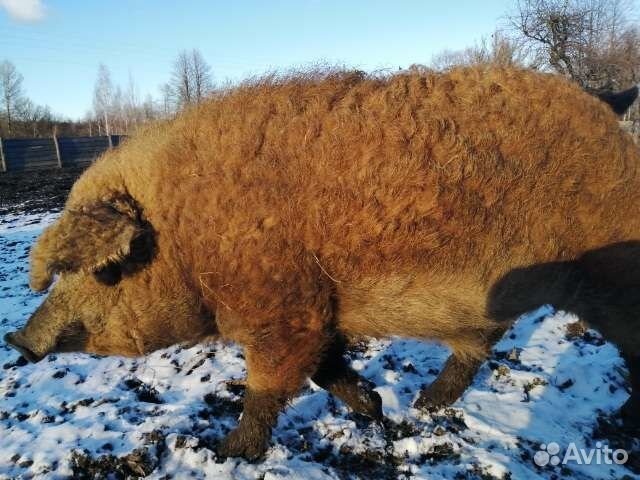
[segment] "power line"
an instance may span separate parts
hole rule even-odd
[[[38,37],[4,32],[0,32],[0,37],[3,41],[36,42],[38,45],[26,45],[31,47],[45,48],[42,42],[54,43],[58,47],[62,47],[90,53],[102,52],[107,53],[111,56],[117,56],[125,53],[130,55],[150,57],[154,59],[160,58],[169,62],[174,60],[177,55],[178,51],[169,53],[168,49],[162,49],[119,42],[99,43],[94,39],[83,39],[74,37],[83,43],[80,44],[70,41],[68,36],[61,37],[54,35],[41,35]],[[258,62],[253,62],[239,61],[234,57],[216,54],[215,58],[223,60],[220,64],[254,68],[256,67],[261,68],[270,67],[277,63],[265,57],[261,57],[257,58]]]

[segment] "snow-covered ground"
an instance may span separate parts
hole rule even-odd
[[[472,478],[640,478],[638,471],[639,443],[617,433],[615,420],[599,424],[597,419],[615,411],[627,398],[626,370],[616,348],[592,332],[569,339],[566,326],[578,319],[547,306],[522,317],[496,347],[492,358],[481,369],[472,386],[452,408],[429,414],[410,408],[420,388],[434,379],[449,353],[441,345],[404,339],[374,340],[357,346],[351,355],[353,367],[375,383],[384,403],[385,423],[371,423],[350,413],[343,405],[311,382],[281,415],[265,460],[255,464],[239,459],[217,459],[215,443],[237,423],[243,389],[244,363],[240,347],[221,343],[185,348],[176,346],[139,359],[101,358],[84,354],[50,355],[37,365],[25,364],[14,351],[0,345],[0,478],[123,478],[136,475],[159,479],[174,478],[250,479],[411,478],[461,479]],[[0,220],[0,336],[22,325],[44,297],[31,292],[27,287],[28,248],[54,214],[6,216]],[[590,465],[575,459],[563,465],[562,458],[573,443],[577,449],[596,449]],[[627,466],[604,462],[605,447],[630,450]],[[553,441],[560,447],[556,461]]]

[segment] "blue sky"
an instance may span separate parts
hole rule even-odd
[[[211,66],[216,81],[235,80],[271,69],[324,61],[366,69],[406,67],[413,63],[427,63],[438,50],[463,48],[492,33],[502,16],[514,3],[507,0],[397,1],[304,0],[288,1],[121,0],[117,1],[71,0],[0,0],[0,60],[6,59],[14,63],[23,75],[25,91],[36,103],[49,105],[55,112],[71,117],[81,117],[91,106],[93,88],[99,63],[105,63],[111,71],[114,82],[126,85],[130,72],[142,96],[148,92],[157,98],[159,85],[168,80],[172,63],[179,51],[186,48],[198,48]]]

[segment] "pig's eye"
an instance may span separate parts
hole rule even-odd
[[[115,285],[121,280],[122,276],[122,271],[120,265],[116,263],[109,263],[104,267],[94,272],[95,278],[101,283],[111,286]]]

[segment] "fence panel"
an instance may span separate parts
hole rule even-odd
[[[36,139],[3,139],[3,150],[5,161],[7,171],[32,170],[54,168],[58,168],[58,160],[54,142],[52,138],[38,138]]]
[[[68,166],[86,166],[91,163],[109,148],[109,140],[106,135],[101,137],[58,137],[58,141],[63,167]]]
[[[126,135],[111,135],[112,147],[116,147],[120,145],[127,137]]]
[[[70,167],[86,167],[94,161],[103,153],[111,147],[115,147],[121,144],[126,137],[122,135],[112,135],[110,139],[108,136],[62,137],[57,137],[57,148],[55,138],[0,139],[4,163],[0,169],[8,172],[37,170]]]

